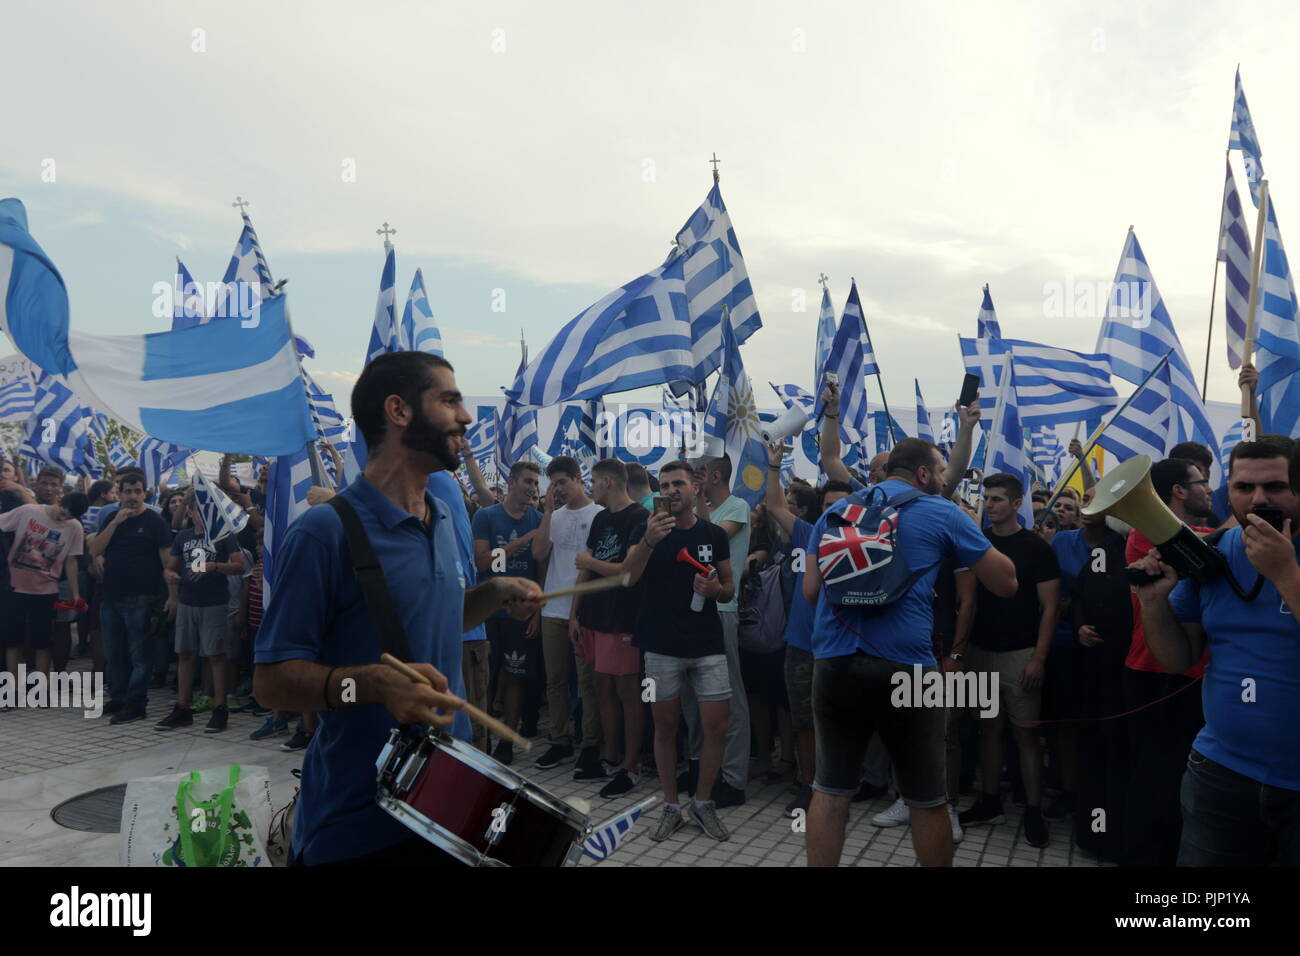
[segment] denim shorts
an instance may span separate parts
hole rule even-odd
[[[723,654],[710,655],[697,658],[685,658],[649,652],[645,654],[645,676],[653,681],[653,702],[668,702],[678,699],[684,678],[689,679],[697,700],[706,701],[729,700],[732,695],[728,673],[727,657]]]
[[[793,731],[813,730],[812,692],[814,663],[813,653],[791,646],[787,646],[784,667],[787,695]]]

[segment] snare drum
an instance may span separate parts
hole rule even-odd
[[[438,731],[419,732],[395,728],[378,761],[378,805],[408,828],[469,866],[555,867],[576,863],[581,854],[581,842],[590,830],[587,816],[471,745]]]

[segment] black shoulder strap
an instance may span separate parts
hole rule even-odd
[[[338,494],[327,501],[336,512],[341,520],[354,572],[361,588],[366,606],[377,629],[383,649],[405,663],[411,661],[411,652],[405,631],[385,580],[384,573],[358,515],[350,503]]]

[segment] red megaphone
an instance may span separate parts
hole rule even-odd
[[[686,547],[682,547],[677,554],[676,559],[679,563],[687,563],[698,569],[702,574],[709,575],[714,573],[714,568],[702,564],[690,555]]]

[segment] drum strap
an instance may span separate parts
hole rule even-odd
[[[366,606],[378,631],[382,648],[402,661],[411,661],[411,652],[405,631],[385,579],[383,569],[376,556],[358,514],[348,501],[337,494],[327,502],[340,516],[354,572],[362,591]]]

